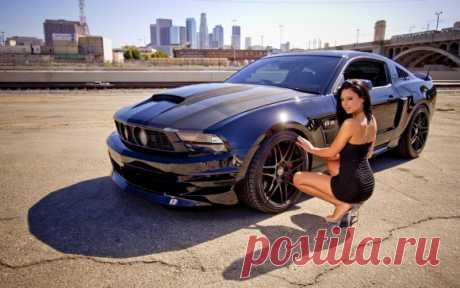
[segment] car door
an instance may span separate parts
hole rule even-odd
[[[398,102],[399,96],[397,91],[392,84],[388,67],[386,62],[369,58],[359,58],[347,64],[347,65],[343,71],[343,79],[364,79],[372,81],[373,87],[369,93],[371,98],[372,112],[376,119],[378,128],[377,131],[377,138],[375,146],[383,145],[391,140],[398,123]]]

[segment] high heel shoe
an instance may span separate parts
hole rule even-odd
[[[341,224],[340,222],[340,227],[350,227],[356,223],[357,223],[358,219],[359,209],[363,203],[361,202],[362,203],[352,204],[352,209],[348,211],[348,213],[342,219]]]
[[[337,225],[341,227],[347,227],[351,226],[357,222],[358,218],[358,213],[359,209],[362,204],[363,203],[359,203],[357,204],[352,204],[352,207],[345,212],[344,216],[338,219],[332,219],[326,216],[324,218],[328,224],[332,224]]]

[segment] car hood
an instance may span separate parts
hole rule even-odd
[[[117,112],[114,118],[127,122],[140,124],[146,126],[151,126],[161,128],[169,128],[193,130],[203,130],[225,119],[246,111],[254,109],[271,104],[295,99],[301,97],[310,96],[314,95],[285,88],[261,85],[225,83],[208,83],[204,84],[195,84],[167,90],[155,94],[150,98],[135,105],[127,107]]]

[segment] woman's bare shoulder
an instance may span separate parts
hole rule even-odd
[[[372,115],[372,121],[375,126],[377,125],[377,123],[376,119],[374,115]]]

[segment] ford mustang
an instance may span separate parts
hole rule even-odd
[[[299,170],[324,171],[326,166],[323,159],[307,154],[294,144],[298,135],[307,138],[319,148],[330,145],[338,131],[336,112],[337,99],[336,92],[345,79],[363,79],[369,84],[373,112],[378,124],[377,139],[375,144],[373,157],[391,149],[405,157],[415,158],[421,153],[427,140],[429,125],[435,108],[436,90],[429,75],[413,73],[392,60],[377,54],[353,51],[325,51],[288,53],[266,56],[246,66],[221,83],[205,83],[164,90],[140,102],[117,111],[114,116],[116,130],[107,139],[108,151],[113,168],[112,179],[122,189],[138,194],[159,204],[181,206],[230,205],[241,203],[266,213],[280,213],[295,203],[301,193],[292,184],[292,175]]]

